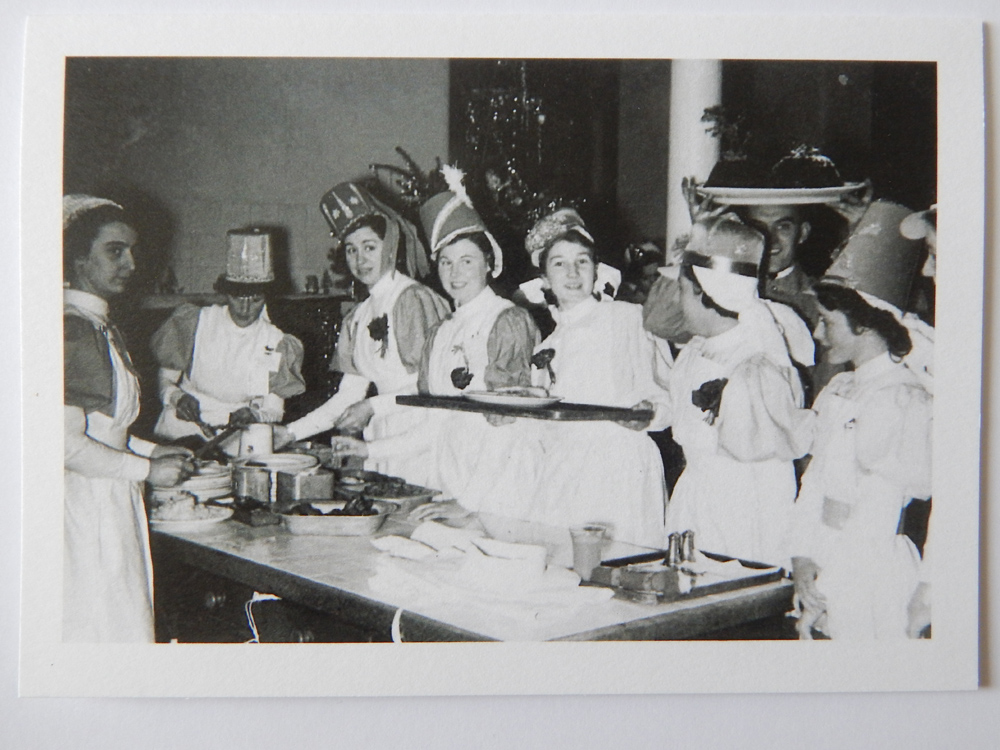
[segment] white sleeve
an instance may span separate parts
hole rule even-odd
[[[367,393],[370,381],[358,375],[344,373],[337,393],[319,407],[300,419],[288,425],[288,429],[292,435],[294,440],[303,440],[332,428],[346,408],[364,399]]]
[[[182,376],[182,371],[166,368],[160,368],[159,373],[159,390],[161,399],[161,403],[165,406],[176,406],[178,400],[184,392],[178,385]]]
[[[128,441],[128,447],[131,452],[144,457],[150,457],[157,444],[132,435],[130,435]]]
[[[64,407],[64,464],[66,469],[90,478],[119,478],[134,481],[144,481],[149,473],[150,460],[128,451],[119,451],[95,440],[86,434],[87,418],[82,408],[68,405]]]

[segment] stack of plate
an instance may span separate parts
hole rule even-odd
[[[209,500],[219,501],[231,498],[233,489],[232,482],[232,467],[223,464],[212,462],[201,463],[195,474],[176,487],[163,487],[153,486],[153,499],[160,497],[166,497],[178,491],[188,492],[196,497],[197,502],[203,503]]]

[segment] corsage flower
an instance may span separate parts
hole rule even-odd
[[[538,351],[531,357],[531,365],[540,370],[545,368],[549,375],[550,383],[554,385],[556,381],[556,377],[552,368],[551,363],[556,353],[553,348],[547,348]]]
[[[707,412],[706,420],[709,425],[713,425],[720,412],[722,394],[725,386],[729,382],[726,377],[705,382],[696,390],[692,391],[692,403],[703,411]]]
[[[375,341],[381,343],[380,356],[384,358],[386,354],[388,346],[388,331],[389,327],[387,314],[385,314],[373,319],[368,325],[368,331],[371,338]]]
[[[462,390],[469,386],[473,379],[473,376],[468,367],[468,360],[463,347],[460,345],[455,345],[452,351],[453,354],[461,354],[464,365],[453,369],[450,374],[451,380],[453,384],[457,389]]]

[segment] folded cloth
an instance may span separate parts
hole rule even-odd
[[[416,541],[424,543],[439,552],[451,548],[467,552],[472,546],[472,540],[483,537],[486,533],[480,528],[456,528],[432,521],[426,521],[416,528],[410,535],[410,539]]]

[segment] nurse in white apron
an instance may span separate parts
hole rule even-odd
[[[141,492],[143,480],[170,487],[185,479],[193,469],[188,450],[156,445],[128,435],[128,429],[139,411],[138,381],[121,336],[110,321],[108,301],[123,292],[135,268],[133,250],[137,237],[120,207],[109,200],[80,195],[64,197],[64,264],[67,286],[64,292],[65,430],[63,604],[63,640],[78,642],[150,642],[154,641],[152,573],[146,516]]]
[[[431,330],[421,358],[418,382],[419,392],[454,397],[466,392],[530,386],[531,354],[540,336],[529,312],[496,294],[488,284],[503,271],[503,257],[501,249],[473,207],[463,185],[461,172],[447,165],[442,169],[450,189],[429,199],[419,211],[443,289],[452,299],[456,310]],[[429,461],[428,482],[456,503],[435,502],[414,512],[414,518],[430,518],[474,512],[490,512],[514,518],[527,518],[533,499],[541,453],[537,433],[528,420],[488,420],[484,415],[423,408],[420,419],[408,433],[391,440],[360,441],[336,438],[335,449],[343,455],[424,455]]]
[[[399,250],[410,274],[426,268],[427,261],[413,225],[354,183],[341,183],[324,196],[320,207],[342,247],[352,276],[366,287],[370,295],[350,312],[342,324],[332,368],[344,373],[337,393],[319,408],[288,426],[276,438],[277,443],[302,440],[332,428],[348,433],[362,432],[367,441],[387,441],[406,435],[423,420],[425,410],[397,406],[395,395],[416,393],[420,358],[430,330],[449,313],[448,305],[438,294],[396,268]],[[430,445],[412,454],[393,451],[387,442],[385,452],[369,455],[365,468],[424,485],[431,479]],[[366,397],[372,383],[378,391],[376,396]]]
[[[830,361],[852,363],[853,371],[837,374],[816,398],[812,459],[802,481],[789,538],[798,601],[802,611],[799,629],[802,638],[811,638],[813,628],[837,640],[903,639],[916,634],[908,627],[911,602],[930,573],[912,541],[900,532],[901,513],[911,500],[929,498],[931,491],[932,383],[933,331],[916,317],[901,314],[920,260],[920,246],[902,237],[897,229],[909,210],[897,205],[876,202],[816,288],[821,318],[815,336],[828,347]]]
[[[189,304],[181,305],[154,335],[150,346],[160,366],[160,391],[163,408],[154,434],[170,440],[191,436],[212,437],[212,431],[231,423],[278,422],[283,416],[285,399],[305,391],[301,370],[304,349],[298,339],[283,332],[270,321],[264,298],[274,284],[270,237],[265,231],[229,231],[226,271],[216,282],[216,291],[227,296],[226,304],[201,307]],[[236,434],[222,444],[222,449],[234,456],[239,451],[240,435]]]

